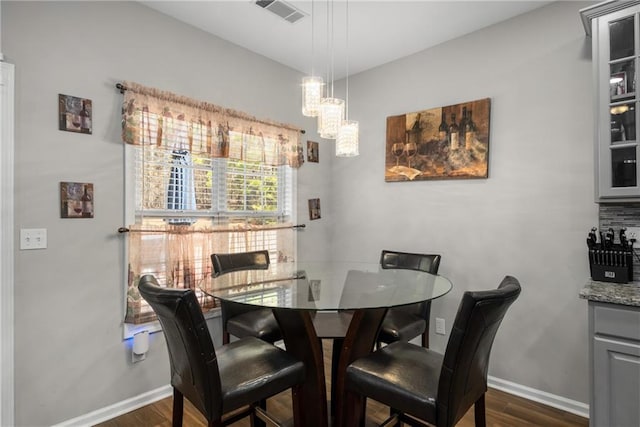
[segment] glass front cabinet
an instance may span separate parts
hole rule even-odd
[[[640,154],[639,139],[635,129],[640,117],[640,107],[637,94],[637,86],[640,51],[640,1],[608,1],[584,9],[580,11],[587,34],[592,36],[595,91],[595,118],[596,122],[595,141],[595,189],[597,202],[640,201],[640,170],[637,164]]]

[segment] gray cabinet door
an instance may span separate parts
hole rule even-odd
[[[600,199],[609,198],[640,197],[640,184],[638,176],[640,169],[636,166],[639,159],[639,146],[636,131],[638,112],[638,101],[636,87],[636,72],[639,50],[637,44],[637,26],[639,6],[634,6],[599,18],[594,26],[598,31],[596,36],[598,53],[597,69],[598,147],[599,193]]]
[[[626,341],[597,336],[593,338],[594,383],[592,392],[595,396],[591,403],[595,406],[591,412],[594,417],[589,425],[599,427],[640,427],[640,343],[632,341]]]
[[[581,9],[582,19],[591,22],[590,32],[592,36],[592,57],[594,69],[595,111],[596,126],[595,137],[595,186],[597,202],[636,201],[640,196],[640,139],[636,133],[636,123],[640,122],[640,104],[636,84],[640,62],[640,7],[637,1],[618,2],[611,1]]]

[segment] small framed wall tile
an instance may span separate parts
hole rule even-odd
[[[320,299],[321,280],[309,280],[309,284],[308,301],[311,302],[315,301],[319,301]]]
[[[59,94],[59,130],[87,134],[92,134],[92,100],[68,95]]]
[[[308,200],[309,210],[309,216],[310,220],[314,220],[322,218],[321,217],[320,198],[315,198],[317,199],[310,199]]]
[[[93,183],[60,182],[60,196],[61,218],[94,218],[94,192]]]
[[[318,163],[319,161],[319,146],[318,142],[311,141],[307,141],[307,153],[308,161]]]

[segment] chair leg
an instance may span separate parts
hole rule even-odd
[[[301,401],[302,391],[300,386],[295,386],[291,388],[292,401],[292,405],[293,419],[294,427],[302,427],[303,414],[303,410]]]
[[[481,397],[476,401],[474,406],[475,422],[476,427],[486,427],[486,422],[485,399],[485,393],[483,393]]]
[[[397,410],[391,407],[389,409],[389,418],[391,418],[395,415],[393,414],[400,414],[400,411]],[[398,421],[394,424],[391,425],[393,426],[402,426],[403,424],[399,417],[398,416]]]
[[[364,421],[366,417],[366,413],[362,415],[363,404],[364,398],[358,394],[347,390],[345,397],[344,409],[343,414],[343,423],[338,425],[346,426],[361,426]]]
[[[174,387],[173,390],[173,406],[172,427],[182,427],[183,417],[183,396],[181,392]]]
[[[429,301],[425,303],[424,313],[423,311],[425,321],[426,321],[425,329],[422,335],[422,347],[425,348],[429,348],[429,338],[430,322],[431,302]]]
[[[266,423],[262,419],[257,416],[255,411],[256,410],[252,411],[251,420],[251,426],[254,427],[266,427]],[[266,399],[263,399],[258,402],[258,406],[266,412],[267,405],[266,403]]]
[[[230,335],[225,329],[222,334],[222,344],[224,345],[229,344],[230,340]]]
[[[389,418],[382,423],[384,424],[380,424],[380,427],[402,427],[406,424],[403,422],[403,418],[404,414],[397,412],[393,413],[392,411]],[[426,426],[426,424],[420,423],[419,426]],[[407,425],[411,425],[413,424],[409,424]],[[431,424],[428,425],[431,426]]]

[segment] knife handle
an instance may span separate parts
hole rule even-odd
[[[628,243],[626,236],[626,228],[622,227],[624,228],[621,228],[619,233],[620,241],[621,244],[624,250],[625,248],[626,250]]]

